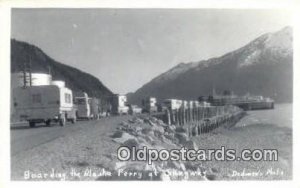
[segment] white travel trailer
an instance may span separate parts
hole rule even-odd
[[[137,114],[141,114],[142,112],[142,108],[141,108],[136,105],[128,105],[129,109],[128,113],[132,115]]]
[[[91,116],[94,119],[99,119],[101,116],[101,103],[100,99],[93,97],[90,100]]]
[[[56,85],[42,85],[40,86],[16,87],[13,91],[13,104],[15,108],[17,116],[20,120],[25,120],[29,122],[30,127],[34,127],[36,123],[44,122],[46,125],[50,125],[51,121],[59,122],[61,126],[65,125],[66,121],[70,120],[74,124],[76,121],[75,111],[72,99],[72,91],[65,87],[60,87]]]
[[[153,113],[157,112],[158,111],[157,104],[157,99],[153,97],[147,97],[146,99],[142,100],[143,110],[144,112]]]
[[[129,107],[127,105],[127,97],[124,95],[119,95],[117,94],[112,97],[112,113],[117,115],[128,114],[129,112]]]
[[[77,106],[76,117],[79,119],[91,119],[92,117],[90,102],[91,104],[91,98],[88,97],[87,93],[84,92],[82,96],[75,97],[75,103]]]

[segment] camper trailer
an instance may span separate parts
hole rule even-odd
[[[154,113],[158,111],[157,105],[157,101],[156,98],[152,97],[149,97],[143,100],[142,101],[143,108],[143,112],[152,113]]]
[[[21,120],[25,120],[29,122],[30,127],[34,127],[36,123],[40,123],[44,122],[46,125],[50,125],[51,121],[58,122],[61,126],[65,125],[66,121],[70,120],[72,123],[76,123],[75,108],[72,99],[72,91],[62,85],[42,85],[40,86],[16,87],[13,91],[13,96],[14,106],[16,111],[17,117]]]
[[[128,114],[129,113],[131,115],[137,114],[141,114],[142,112],[142,108],[141,108],[136,105],[130,105],[132,104],[126,106],[130,107],[129,108]]]
[[[91,117],[94,119],[99,119],[101,114],[101,110],[100,99],[93,97],[90,100]]]
[[[81,96],[76,96],[74,99],[76,106],[77,104],[77,108],[76,115],[77,119],[88,119],[88,120],[92,118],[91,108],[90,103],[91,105],[91,98],[88,97],[87,93],[83,92]]]
[[[165,100],[164,101],[164,105],[170,110],[174,110],[179,109],[182,105],[183,101],[182,103],[182,100],[172,99],[167,99]]]
[[[112,113],[116,115],[128,114],[129,110],[129,107],[127,105],[127,97],[124,95],[119,95],[117,94],[112,97]]]

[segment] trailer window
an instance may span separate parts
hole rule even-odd
[[[65,93],[65,102],[67,103],[71,103],[71,95],[67,93]]]
[[[33,94],[32,97],[32,102],[35,103],[41,103],[41,94]]]

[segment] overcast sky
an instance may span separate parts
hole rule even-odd
[[[287,12],[268,10],[259,10],[175,9],[12,9],[12,38],[36,45],[52,58],[67,65],[73,66],[96,76],[110,89],[114,92],[124,94],[128,92],[133,92],[155,77],[182,62],[193,62],[222,55],[244,45],[264,33],[276,31],[291,24],[291,18]]]

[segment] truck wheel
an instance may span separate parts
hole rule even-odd
[[[59,119],[59,124],[60,126],[64,126],[66,123],[66,119],[64,115]]]
[[[29,125],[31,128],[35,127],[35,122],[30,121],[29,124]]]

